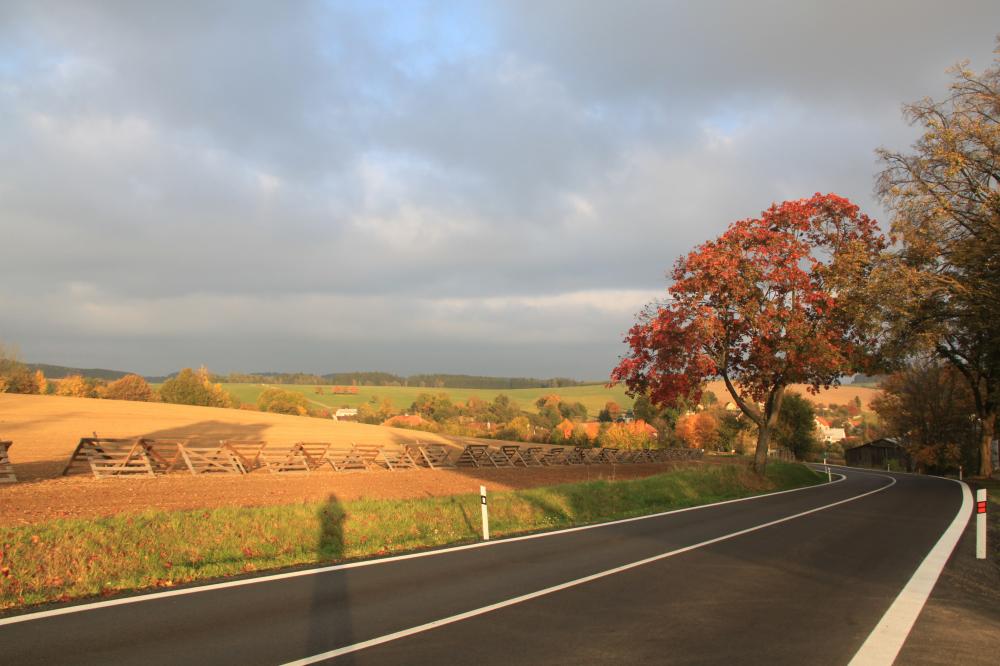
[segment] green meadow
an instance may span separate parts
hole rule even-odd
[[[317,406],[321,405],[329,408],[356,407],[374,398],[378,400],[389,399],[397,409],[404,410],[410,406],[421,393],[447,393],[453,403],[464,402],[474,396],[488,402],[500,394],[506,395],[523,410],[532,412],[537,411],[534,403],[540,397],[551,394],[557,394],[567,401],[581,403],[586,406],[589,415],[595,417],[609,400],[613,400],[625,408],[630,408],[634,401],[625,395],[624,387],[607,388],[601,384],[555,388],[512,389],[508,390],[419,387],[371,386],[359,386],[357,394],[331,394],[331,386],[300,385],[223,384],[224,388],[243,403],[255,403],[261,392],[269,385],[302,393]],[[323,394],[316,393],[317,388],[322,388]]]

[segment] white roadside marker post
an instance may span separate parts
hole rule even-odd
[[[832,475],[831,470],[829,466],[827,466],[826,469],[827,474],[828,478],[828,483],[832,483]]]
[[[986,548],[986,533],[987,525],[986,521],[987,501],[987,493],[986,489],[978,489],[976,501],[976,518],[977,522],[976,529],[976,559],[986,559],[987,555]]]
[[[483,541],[489,541],[489,526],[487,498],[486,488],[483,484],[480,487],[481,510],[482,518],[482,525]]]
[[[962,465],[959,465],[959,476],[958,474],[959,481],[962,481],[963,479],[963,469]]]

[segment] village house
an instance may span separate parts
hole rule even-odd
[[[817,433],[821,441],[829,444],[838,443],[846,439],[846,432],[844,428],[838,428],[832,427],[831,421],[823,417],[816,416],[815,422]]]

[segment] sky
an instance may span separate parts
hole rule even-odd
[[[680,255],[722,232],[731,221],[760,214],[771,202],[836,191],[882,222],[888,218],[872,193],[878,146],[904,150],[917,135],[901,116],[902,103],[946,93],[949,65],[968,58],[977,71],[990,64],[1000,21],[1000,3],[993,1],[685,2],[520,2],[64,2],[0,1],[0,341],[18,346],[25,361],[162,374],[202,363],[217,372],[372,370],[605,379],[624,349],[622,338],[644,304],[665,295],[667,272]]]

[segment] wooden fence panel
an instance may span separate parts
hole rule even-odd
[[[12,464],[9,459],[9,451],[13,444],[12,441],[5,440],[0,442],[0,483],[13,483],[17,481]]]

